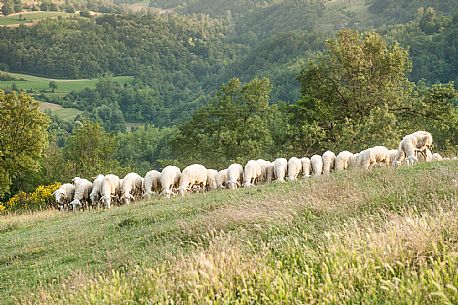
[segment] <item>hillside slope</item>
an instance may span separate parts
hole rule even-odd
[[[155,199],[109,210],[62,214],[55,210],[33,214],[0,217],[0,299],[6,303],[33,302],[68,304],[179,303],[193,304],[218,303],[324,303],[441,303],[458,301],[458,207],[458,161],[446,161],[438,163],[422,164],[411,168],[377,169],[369,172],[349,171],[304,181],[193,195],[169,200]]]

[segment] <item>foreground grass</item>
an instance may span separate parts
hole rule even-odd
[[[328,303],[342,304],[373,303],[404,304],[408,303],[439,304],[458,302],[458,211],[457,206],[458,184],[458,162],[448,161],[395,170],[391,168],[366,172],[352,171],[294,183],[277,184],[233,191],[223,191],[168,200],[156,199],[110,210],[66,214],[50,211],[29,215],[0,217],[0,300],[6,302],[76,304],[167,303],[179,304]]]

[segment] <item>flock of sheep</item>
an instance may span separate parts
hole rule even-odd
[[[275,180],[280,182],[296,180],[300,175],[305,178],[312,176],[326,175],[333,171],[338,171],[358,167],[369,169],[375,166],[398,166],[402,164],[412,165],[420,161],[430,162],[443,160],[438,153],[431,154],[432,137],[430,133],[425,131],[418,131],[404,137],[400,143],[398,149],[390,150],[383,146],[372,147],[355,154],[348,151],[342,151],[336,156],[332,151],[326,151],[322,156],[314,155],[310,158],[304,157],[300,159],[295,157],[289,159],[279,158],[272,162],[266,161],[261,159],[248,161],[245,167],[237,163],[232,164],[226,169],[220,170],[206,169],[203,165],[193,164],[181,170],[175,166],[167,166],[160,172],[154,170],[150,171],[143,177],[135,173],[129,173],[122,179],[113,174],[103,175],[98,175],[93,182],[79,177],[74,178],[71,183],[64,184],[53,193],[60,210],[70,208],[74,210],[87,206],[98,207],[103,203],[105,208],[110,208],[112,203],[128,204],[132,201],[150,197],[155,194],[167,197],[178,194],[182,196],[189,192],[219,189],[234,189],[240,187],[248,187],[261,183],[269,183]]]

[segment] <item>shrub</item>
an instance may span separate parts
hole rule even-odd
[[[16,194],[7,201],[4,205],[0,204],[0,213],[11,212],[31,211],[36,210],[40,210],[48,208],[54,207],[55,203],[54,204],[53,192],[58,189],[61,185],[58,181],[49,185],[41,185],[36,188],[34,192],[30,193],[26,193],[22,191]]]

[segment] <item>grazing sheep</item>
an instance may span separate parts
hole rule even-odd
[[[114,199],[116,203],[117,202],[120,194],[121,189],[121,185],[119,177],[115,175],[111,174],[104,176],[104,178],[102,184],[102,196],[101,198],[104,204],[105,208],[110,208],[111,206],[111,200]]]
[[[160,181],[161,175],[161,173],[155,170],[150,170],[152,171],[147,172],[144,178],[143,183],[143,188],[144,192],[143,197],[146,198],[150,198],[153,194],[157,194],[160,193],[161,189],[162,189]]]
[[[99,174],[95,179],[93,182],[93,187],[91,192],[89,196],[91,201],[92,206],[95,207],[97,204],[97,208],[101,207],[100,206],[101,190],[104,177],[104,175]]]
[[[266,166],[266,181],[267,183],[271,183],[274,177],[274,168],[275,162],[268,162],[268,164]]]
[[[349,167],[352,168],[356,168],[360,165],[358,165],[359,157],[359,153],[355,153],[357,154],[353,154],[353,156],[351,156],[349,161],[348,164],[349,162]]]
[[[399,144],[398,153],[394,162],[394,165],[399,165],[402,161],[406,160],[406,165],[412,165],[419,160],[416,158],[416,152],[423,151],[427,148],[431,146],[433,140],[432,136],[429,132],[423,131],[418,131],[411,134],[405,136]]]
[[[182,172],[179,185],[178,192],[181,196],[184,196],[185,192],[192,190],[193,186],[199,186],[202,191],[207,181],[207,169],[202,165],[198,164],[194,164],[185,168]]]
[[[353,155],[354,154],[348,151],[341,151],[337,156],[335,162],[335,169],[336,171],[340,171],[348,169],[350,166],[350,159]]]
[[[389,157],[389,161],[390,165],[393,165],[394,160],[395,161],[398,154],[398,150],[396,149],[391,149],[393,150],[389,150],[388,157]]]
[[[311,162],[309,158],[305,157],[304,157],[300,159],[302,166],[302,170],[303,178],[308,178],[310,177],[311,167]]]
[[[418,160],[418,162],[432,162],[432,159],[433,155],[431,151],[427,148],[423,151],[421,151],[417,152],[416,156]]]
[[[323,161],[321,156],[319,155],[314,155],[310,158],[313,175],[314,176],[319,176],[322,174],[323,168]]]
[[[142,193],[143,178],[139,175],[136,173],[128,173],[123,179],[121,186],[121,197],[120,199],[121,203],[126,204],[130,204],[131,200],[136,200]]]
[[[332,169],[334,169],[336,157],[334,153],[328,150],[322,155],[323,169],[323,174],[325,175],[329,175]]]
[[[71,205],[73,210],[77,210],[87,204],[89,200],[89,196],[92,190],[92,184],[89,180],[78,177],[76,177],[72,179],[72,181],[75,186],[75,193],[72,202],[69,204]]]
[[[177,188],[181,177],[181,171],[178,167],[174,166],[167,166],[161,171],[161,176],[159,181],[161,186],[162,186],[162,192],[161,194],[167,198],[169,198],[173,194],[173,190]]]
[[[359,166],[360,166],[365,169],[369,169],[375,166],[376,165],[384,165],[389,166],[390,159],[389,156],[389,151],[386,147],[382,146],[375,146],[373,147],[365,150],[361,152],[360,153],[358,158],[359,160]]]
[[[296,157],[292,157],[288,160],[287,167],[287,180],[292,181],[296,180],[299,175],[302,171],[302,165],[301,160]]]
[[[251,161],[248,161],[246,165],[245,164],[243,179],[243,186],[245,187],[249,187],[255,184],[256,181],[259,176],[261,176],[262,172],[262,169],[261,164],[254,160],[249,160]]]
[[[442,156],[438,153],[434,153],[432,156],[432,161],[441,161],[443,160]]]
[[[62,185],[61,184],[60,188],[53,192],[53,195],[57,204],[58,204],[58,209],[61,210],[67,209],[68,205],[73,199],[75,192],[75,188],[74,184],[66,183]]]
[[[269,166],[270,162],[262,159],[257,159],[259,160],[255,160],[260,164],[261,168],[261,175],[257,178],[257,182],[261,182],[262,183],[267,182],[267,167]]]
[[[228,178],[227,169],[224,169],[219,171],[216,177],[216,181],[217,187],[218,189],[222,189],[226,188],[227,182],[228,182]]]
[[[228,181],[227,185],[229,189],[235,189],[238,187],[240,187],[243,180],[243,169],[242,165],[235,163],[230,165],[227,169],[227,173]]]
[[[207,169],[207,177],[206,186],[207,190],[214,190],[218,188],[217,179],[218,171],[213,169]]]
[[[288,166],[288,161],[284,158],[277,158],[274,162],[274,177],[275,177],[277,182],[285,182],[285,178],[287,174]]]

